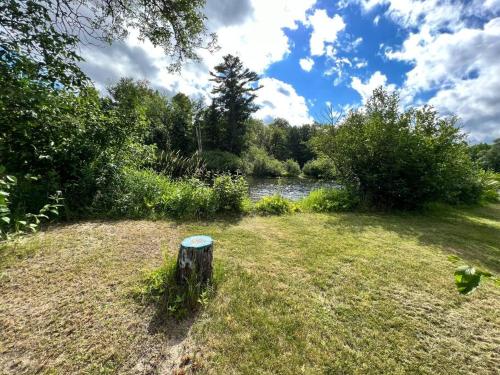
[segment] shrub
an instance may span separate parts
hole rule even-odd
[[[262,149],[255,147],[251,147],[245,155],[244,157],[249,166],[248,173],[259,177],[278,177],[282,176],[286,173],[282,162],[270,156]]]
[[[229,175],[222,175],[215,178],[212,187],[200,180],[195,178],[174,181],[151,170],[139,170],[126,168],[116,174],[118,175],[108,189],[103,191],[96,209],[101,212],[106,212],[112,216],[122,216],[132,218],[158,217],[189,218],[211,217],[218,212],[242,212],[245,207],[245,201],[248,196],[248,185],[243,177],[233,177]]]
[[[176,281],[177,263],[175,258],[166,256],[164,262],[159,268],[152,270],[145,274],[139,286],[134,292],[134,296],[139,299],[144,303],[156,305],[158,313],[164,317],[171,316],[181,319],[201,308],[205,307],[209,301],[215,294],[217,285],[222,278],[222,269],[216,262],[214,268],[213,277],[211,281],[207,283],[197,282],[195,272],[186,284],[179,285]]]
[[[177,181],[171,183],[170,189],[163,194],[161,198],[161,212],[165,215],[175,218],[196,218],[213,216],[217,212],[218,204],[214,196],[213,189],[209,187],[201,181],[193,178],[193,179]]]
[[[206,169],[210,171],[235,173],[244,171],[244,165],[241,159],[236,155],[226,151],[216,150],[212,150],[203,152],[202,157],[204,161]]]
[[[287,159],[283,164],[285,170],[285,174],[288,176],[293,177],[300,175],[301,171],[299,164],[294,160],[292,159]]]
[[[161,209],[163,205],[162,197],[169,194],[172,190],[171,181],[166,177],[158,174],[151,170],[140,170],[125,168],[116,178],[118,179],[113,186],[103,192],[102,202],[106,204],[98,207],[99,211],[109,209],[109,213],[113,216],[122,216],[130,218],[137,218],[150,217],[155,215],[155,213],[161,215]]]
[[[248,196],[248,182],[242,177],[233,177],[229,175],[220,175],[215,178],[213,185],[214,198],[217,203],[217,211],[224,211],[241,212],[243,209],[245,200]]]
[[[319,179],[333,179],[335,176],[335,168],[332,160],[323,156],[316,159],[311,160],[305,163],[303,167],[303,172],[306,176]]]
[[[264,215],[281,215],[290,213],[295,211],[294,205],[288,200],[279,195],[270,196],[264,197],[255,204],[254,208],[257,213]]]
[[[474,203],[479,201],[482,188],[479,182],[477,169],[470,158],[464,136],[456,126],[456,118],[440,118],[435,110],[427,106],[417,109],[409,109],[404,112],[399,111],[399,98],[397,94],[389,94],[380,88],[374,91],[373,95],[362,110],[352,111],[339,126],[334,127],[318,141],[316,146],[334,161],[339,181],[344,185],[359,192],[361,197],[370,205],[386,208],[410,209],[420,207],[430,201],[441,201],[449,203]]]
[[[27,213],[23,211],[21,212],[14,212],[11,208],[12,203],[10,197],[14,190],[17,184],[17,179],[13,176],[6,175],[2,176],[5,171],[4,167],[0,165],[0,241],[9,239],[15,236],[29,232],[36,232],[41,224],[42,220],[49,220],[51,215],[53,217],[59,215],[59,210],[62,205],[61,203],[63,199],[59,190],[48,198],[50,202],[40,208],[38,214]]]
[[[330,212],[349,211],[353,209],[358,205],[359,201],[358,197],[354,194],[346,189],[342,188],[335,189],[334,187],[330,189],[320,189],[312,191],[309,195],[301,200],[300,205],[305,211],[320,212]]]

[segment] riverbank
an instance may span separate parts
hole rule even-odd
[[[489,279],[471,296],[458,295],[453,280],[453,271],[460,264],[471,264],[498,275],[500,271],[500,204],[486,207],[460,210],[452,209],[433,214],[298,214],[279,217],[249,217],[211,222],[176,223],[171,221],[126,221],[88,222],[59,226],[3,247],[0,251],[0,372],[6,374],[39,373],[170,373],[176,368],[203,373],[429,373],[494,373],[499,359],[498,353],[500,289]],[[161,265],[164,251],[174,257],[181,238],[194,233],[210,234],[216,241],[215,258],[225,273],[216,295],[201,314],[182,322],[160,320],[153,308],[142,306],[130,295],[144,271]]]

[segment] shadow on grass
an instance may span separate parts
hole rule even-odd
[[[173,336],[180,341],[187,336],[191,327],[196,321],[199,316],[200,310],[190,311],[181,318],[177,318],[169,314],[164,307],[161,307],[155,304],[153,315],[148,325],[148,333],[153,334],[163,334],[169,336]]]
[[[500,221],[500,205],[491,205],[486,207],[482,207],[458,209],[449,208],[434,212],[390,213],[375,214],[371,213],[352,213],[336,215],[335,218],[328,220],[326,225],[331,228],[336,227],[343,231],[348,231],[352,233],[361,233],[366,230],[378,228],[395,233],[399,236],[416,238],[421,244],[440,246],[444,252],[454,254],[474,264],[484,266],[496,273],[500,273],[500,232],[499,225],[494,225]]]

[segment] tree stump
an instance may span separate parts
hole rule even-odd
[[[213,242],[211,237],[203,235],[199,235],[189,237],[183,240],[180,247],[177,262],[177,281],[182,284],[186,283],[195,272],[196,281],[204,283],[208,282],[212,277]]]

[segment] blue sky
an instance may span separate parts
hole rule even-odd
[[[500,0],[468,1],[438,0],[355,0],[349,1],[313,0],[207,0],[206,10],[209,30],[218,33],[220,51],[214,54],[200,50],[201,62],[186,64],[178,75],[166,72],[168,60],[160,49],[138,39],[133,29],[125,41],[108,46],[83,46],[82,50],[86,61],[82,66],[101,90],[123,76],[149,80],[154,86],[170,95],[180,90],[193,97],[202,97],[209,101],[211,89],[208,72],[227,53],[237,54],[247,66],[261,75],[262,89],[257,100],[261,108],[255,116],[267,122],[276,117],[286,118],[293,126],[321,120],[327,105],[331,104],[339,112],[361,105],[375,88],[381,85],[400,92],[402,107],[432,104],[442,115],[457,114],[461,119],[460,123],[472,142],[491,141],[500,135]]]
[[[349,6],[340,9],[332,5],[332,1],[322,1],[317,4],[317,9],[325,9],[330,18],[340,14],[345,23],[345,28],[340,32],[336,41],[332,44],[336,50],[335,59],[327,56],[312,57],[314,64],[311,71],[307,72],[300,67],[300,60],[310,58],[310,28],[300,24],[297,30],[285,30],[294,47],[287,58],[270,66],[265,73],[266,76],[274,77],[292,84],[298,93],[310,100],[308,104],[310,114],[319,121],[327,101],[336,107],[359,105],[361,98],[360,94],[350,86],[350,78],[354,76],[363,80],[369,79],[374,72],[379,71],[388,77],[388,81],[399,86],[403,84],[405,74],[409,69],[409,63],[391,61],[384,57],[382,45],[387,46],[399,46],[408,34],[406,30],[400,28],[392,21],[379,18],[378,25],[374,23],[375,18],[381,14],[384,7],[379,11],[363,12],[359,6]],[[329,73],[332,68],[336,66],[338,60],[341,64],[339,69]]]

